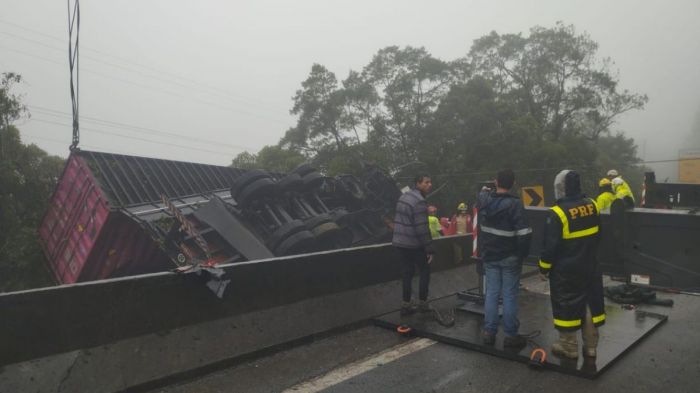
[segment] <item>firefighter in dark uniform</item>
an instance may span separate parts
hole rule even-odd
[[[560,357],[575,359],[579,356],[578,348],[577,331],[582,330],[584,357],[595,357],[598,340],[598,329],[605,321],[602,275],[598,270],[596,255],[599,238],[599,229],[600,221],[598,207],[593,199],[586,198],[581,191],[579,175],[575,171],[564,170],[555,177],[555,188],[556,204],[550,211],[546,221],[544,235],[544,246],[539,263],[540,271],[544,278],[549,277],[554,326],[559,332],[559,340],[552,345],[552,353]]]

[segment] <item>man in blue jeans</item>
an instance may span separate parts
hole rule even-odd
[[[505,169],[497,173],[496,191],[485,189],[479,194],[477,205],[479,230],[478,243],[478,250],[484,266],[486,280],[485,319],[482,335],[484,343],[489,345],[493,344],[498,330],[499,320],[498,306],[501,293],[503,297],[503,329],[505,334],[504,347],[520,347],[526,344],[525,339],[518,335],[519,323],[517,316],[518,312],[517,298],[523,259],[528,255],[531,239],[531,232],[522,202],[518,197],[510,193],[515,181],[513,170]]]

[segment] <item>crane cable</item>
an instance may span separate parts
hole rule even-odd
[[[79,37],[80,17],[79,0],[75,0],[73,7],[71,7],[71,0],[67,0],[68,8],[69,55],[70,85],[70,90],[72,109],[72,124],[73,128],[72,141],[69,148],[71,152],[78,148],[80,135],[79,130],[79,59]],[[75,40],[75,45],[72,44]]]

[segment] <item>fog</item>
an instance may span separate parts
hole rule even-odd
[[[610,1],[365,1],[206,1],[122,1],[81,2],[80,51],[80,83],[81,147],[86,149],[225,165],[242,150],[255,152],[266,144],[274,144],[295,121],[289,113],[291,98],[315,61],[324,65],[342,79],[350,69],[361,69],[378,49],[391,45],[423,46],[433,55],[448,61],[465,55],[473,40],[494,30],[500,33],[526,33],[532,25],[551,27],[558,21],[573,25],[599,43],[599,58],[612,57],[623,88],[650,96],[646,109],[623,114],[613,128],[635,138],[642,158],[648,161],[675,159],[688,133],[700,108],[700,2],[692,0],[666,2]],[[34,143],[53,154],[67,156],[71,137],[66,2],[53,0],[0,1],[0,72],[16,71],[26,79],[19,89],[33,117],[18,123],[24,141]],[[660,179],[677,179],[676,162],[651,164]]]

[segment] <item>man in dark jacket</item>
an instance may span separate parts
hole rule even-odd
[[[427,302],[430,274],[429,265],[434,254],[428,221],[427,203],[424,197],[431,191],[432,184],[430,177],[424,173],[415,177],[414,188],[400,196],[398,201],[394,221],[394,229],[392,243],[397,249],[402,257],[403,265],[402,273],[403,277],[403,300],[401,310],[401,315],[408,315],[416,310],[411,302],[412,292],[411,285],[416,266],[419,271],[419,302],[418,309],[423,312],[429,310]]]
[[[587,357],[595,357],[598,340],[597,327],[605,323],[602,275],[597,268],[596,252],[599,240],[599,229],[600,221],[598,207],[595,201],[582,195],[579,176],[575,171],[564,170],[555,177],[555,195],[558,199],[555,206],[551,208],[545,225],[544,236],[544,246],[539,264],[540,271],[544,278],[549,277],[554,326],[559,332],[560,338],[552,347],[552,353],[558,356],[574,359],[578,357],[577,331],[583,329],[583,354]]]
[[[517,316],[518,311],[517,296],[523,259],[528,255],[531,239],[531,231],[521,200],[509,192],[514,184],[515,176],[512,170],[506,169],[498,172],[495,191],[483,190],[479,195],[476,207],[478,218],[478,248],[480,257],[483,261],[486,279],[485,317],[483,333],[484,344],[494,344],[499,322],[498,304],[501,291],[503,296],[503,327],[505,335],[504,347],[519,347],[525,345],[525,339],[518,335],[519,323]]]

